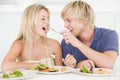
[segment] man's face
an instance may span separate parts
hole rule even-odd
[[[78,18],[73,18],[72,15],[73,13],[71,9],[70,9],[67,11],[66,12],[63,17],[65,24],[64,22],[64,27],[68,29],[71,33],[74,33],[72,34],[76,36],[76,37],[81,35],[85,28],[83,27],[85,27],[84,22],[83,20],[79,20]]]

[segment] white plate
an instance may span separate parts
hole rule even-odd
[[[79,69],[75,69],[74,72],[79,74],[92,76],[108,76],[116,74],[115,73],[115,71],[111,69],[99,68],[95,68],[93,69],[93,73],[86,73],[80,72],[80,67]],[[101,74],[99,73],[95,73],[97,69],[98,70],[101,69],[107,71],[108,73]]]
[[[47,72],[37,71],[38,74],[60,74],[67,73],[73,71],[73,68],[64,66],[51,66],[49,67],[53,67],[58,69],[58,72]],[[62,72],[62,69],[66,69],[64,70]]]
[[[13,78],[2,78],[3,73],[0,73],[0,80],[19,80],[23,79],[30,78],[34,76],[33,73],[34,75],[34,71],[30,70],[26,70],[22,69],[23,70],[19,70],[23,73],[23,77]]]

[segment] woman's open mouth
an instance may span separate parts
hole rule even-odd
[[[49,28],[48,27],[44,28],[46,27],[41,28],[46,32],[50,31],[49,30]]]

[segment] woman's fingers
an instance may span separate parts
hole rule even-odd
[[[65,64],[65,65],[73,67],[77,66],[76,65],[76,60],[72,55],[68,54],[65,59],[62,59]]]
[[[72,55],[68,54],[65,59],[66,61],[69,65],[74,64],[76,60],[75,59]]]

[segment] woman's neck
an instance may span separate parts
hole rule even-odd
[[[43,45],[45,43],[43,42],[45,39],[45,37],[35,36],[33,38],[33,45]]]

